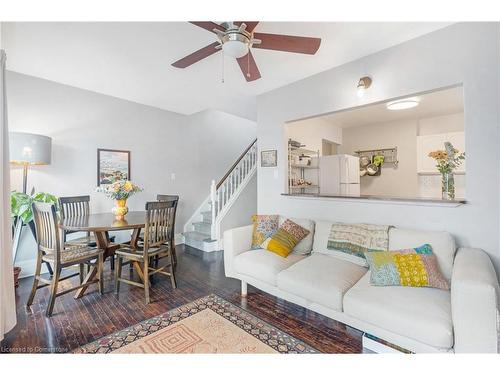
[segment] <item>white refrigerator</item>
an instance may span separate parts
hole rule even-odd
[[[359,158],[355,156],[344,154],[336,154],[338,155],[323,156],[319,158],[319,189],[321,195],[335,195],[360,196],[360,183],[359,162]]]

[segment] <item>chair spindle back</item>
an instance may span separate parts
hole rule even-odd
[[[54,258],[56,263],[60,262],[61,239],[58,224],[56,208],[54,204],[38,202],[32,203],[33,218],[35,225],[37,237],[36,239],[38,250],[47,254],[52,253],[54,254]]]
[[[173,240],[176,210],[178,201],[178,198],[169,201],[151,202],[146,203],[146,219],[144,235],[144,250],[146,251],[150,248],[159,246],[169,241]]]

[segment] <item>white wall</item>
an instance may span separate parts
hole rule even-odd
[[[417,149],[416,145],[417,127],[417,120],[408,120],[381,124],[371,124],[363,126],[343,128],[343,143],[338,149],[338,153],[355,155],[355,151],[360,150],[368,150],[372,149],[397,147],[399,164],[396,169],[392,164],[387,163],[382,166],[381,174],[378,176],[364,176],[360,178],[362,195],[376,195],[402,197],[417,197],[419,192],[418,189],[417,166]]]
[[[499,74],[499,30],[497,23],[465,23],[457,24],[292,84],[262,95],[258,99],[258,127],[259,149],[278,149],[279,167],[276,178],[271,170],[258,168],[258,213],[279,213],[289,216],[357,222],[387,223],[403,227],[440,230],[446,230],[452,233],[460,245],[468,245],[483,248],[489,253],[498,271],[500,271],[499,228],[499,204],[500,178],[498,168],[491,168],[491,161],[499,161],[499,86],[497,81]],[[458,207],[403,205],[392,203],[374,203],[340,200],[328,200],[282,197],[286,183],[286,152],[283,126],[285,122],[430,90],[454,85],[463,82],[464,93],[466,148],[468,153],[466,186],[468,203]],[[362,99],[356,97],[356,84],[360,77],[367,74],[373,77],[373,84]]]
[[[419,119],[418,124],[418,132],[417,132],[419,136],[425,135],[429,135],[464,131],[464,112],[458,113],[445,115]]]
[[[99,193],[95,193],[97,148],[131,150],[131,179],[145,190],[130,199],[128,205],[131,210],[142,210],[146,201],[154,200],[157,193],[180,194],[176,232],[181,232],[185,222],[208,194],[211,178],[220,178],[256,135],[256,125],[250,121],[215,111],[198,114],[190,117],[41,79],[8,71],[7,81],[9,120],[10,131],[36,132],[53,138],[52,165],[31,168],[29,172],[28,189],[34,186],[40,191],[50,192],[58,196],[90,194],[92,212],[108,212],[114,203]],[[35,253],[33,239],[29,235],[23,237],[17,259],[28,272]],[[22,171],[18,168],[12,168],[12,189],[22,190]],[[170,179],[173,172],[176,179]]]
[[[196,147],[190,148],[189,152],[195,156],[196,164],[196,180],[202,185],[205,190],[205,194],[199,203],[210,194],[210,186],[212,179],[216,179],[216,183],[221,179],[236,160],[256,138],[256,123],[252,121],[230,114],[221,111],[213,110],[207,110],[192,115],[188,117],[188,138],[198,140]],[[187,150],[180,149],[181,153],[185,153]]]
[[[323,153],[323,140],[333,143],[340,144],[342,143],[342,129],[334,124],[320,118],[311,119],[290,123],[286,125],[287,133],[287,137],[302,143],[305,144],[307,149],[315,151],[319,150],[321,156]]]

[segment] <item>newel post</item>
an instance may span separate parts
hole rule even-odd
[[[212,217],[211,224],[211,239],[214,240],[216,239],[215,227],[216,221],[216,214],[217,206],[216,193],[217,189],[216,184],[214,180],[212,180],[210,190],[211,210],[211,219]]]

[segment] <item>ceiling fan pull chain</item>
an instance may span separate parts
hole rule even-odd
[[[249,61],[250,57],[250,49],[247,54],[247,71],[246,76],[250,78],[250,65]]]

